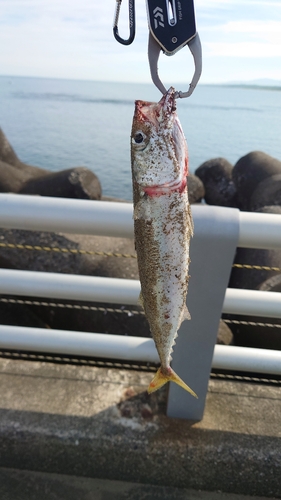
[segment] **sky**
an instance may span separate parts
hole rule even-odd
[[[147,56],[147,45],[148,33],[145,0],[135,0],[136,8],[136,38],[131,46],[122,46],[113,38],[112,27],[116,0],[0,0],[0,75],[30,76],[105,81],[150,82],[150,74]],[[202,43],[203,61],[202,83],[239,82],[260,79],[272,79],[281,80],[281,0],[194,0],[197,29]],[[190,51],[186,46],[171,58],[161,54],[159,64],[159,75],[164,83],[190,82],[194,71],[193,60]],[[125,39],[128,35],[128,0],[123,0],[120,17],[119,32]]]

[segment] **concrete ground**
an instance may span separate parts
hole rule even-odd
[[[240,500],[244,495],[281,498],[281,389],[275,386],[220,380],[210,380],[204,419],[198,423],[166,418],[165,413],[166,388],[148,396],[145,390],[153,374],[145,372],[115,368],[67,365],[0,358],[0,500],[64,499],[68,499],[141,500],[156,498],[201,500]],[[200,493],[200,491],[221,492],[240,495],[238,497],[217,493]]]
[[[0,468],[0,496],[1,500],[112,500],[252,500],[266,500],[266,497],[254,497],[216,492],[206,492],[161,486],[145,485],[115,481],[104,480],[62,475]]]

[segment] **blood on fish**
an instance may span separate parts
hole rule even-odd
[[[179,193],[181,194],[185,189],[187,185],[187,181],[185,176],[182,180],[181,184],[178,190]]]
[[[184,191],[187,185],[186,175],[179,183],[175,185],[170,187],[168,186],[161,186],[143,187],[143,189],[144,193],[151,197],[157,197],[161,196],[166,195],[173,192],[177,192],[180,194]]]

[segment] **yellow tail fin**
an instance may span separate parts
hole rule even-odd
[[[190,387],[186,385],[184,381],[170,368],[171,371],[170,374],[166,375],[162,373],[161,367],[160,367],[157,372],[150,384],[148,388],[148,393],[150,393],[154,392],[170,381],[172,381],[176,383],[195,397],[198,398],[196,394]]]

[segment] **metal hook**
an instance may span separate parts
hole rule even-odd
[[[122,0],[116,0],[116,9],[114,17],[113,28],[113,33],[116,40],[120,43],[124,45],[130,45],[133,41],[135,37],[135,0],[128,0],[129,14],[129,25],[130,35],[128,39],[127,40],[120,37],[119,33],[118,32],[118,23],[120,11]]]
[[[202,70],[202,51],[200,39],[198,33],[187,43],[193,56],[195,65],[195,71],[187,92],[178,91],[175,96],[181,98],[189,97],[192,93],[196,86],[200,78]],[[161,47],[150,32],[149,37],[148,50],[148,54],[151,76],[153,82],[163,95],[168,91],[167,90],[161,81],[158,74],[158,61],[161,49]]]
[[[202,51],[201,42],[198,33],[196,33],[195,37],[187,43],[192,54],[194,60],[195,68],[194,74],[188,90],[187,92],[183,92],[179,91],[178,93],[178,97],[181,98],[189,97],[193,92],[200,78],[202,71]]]

